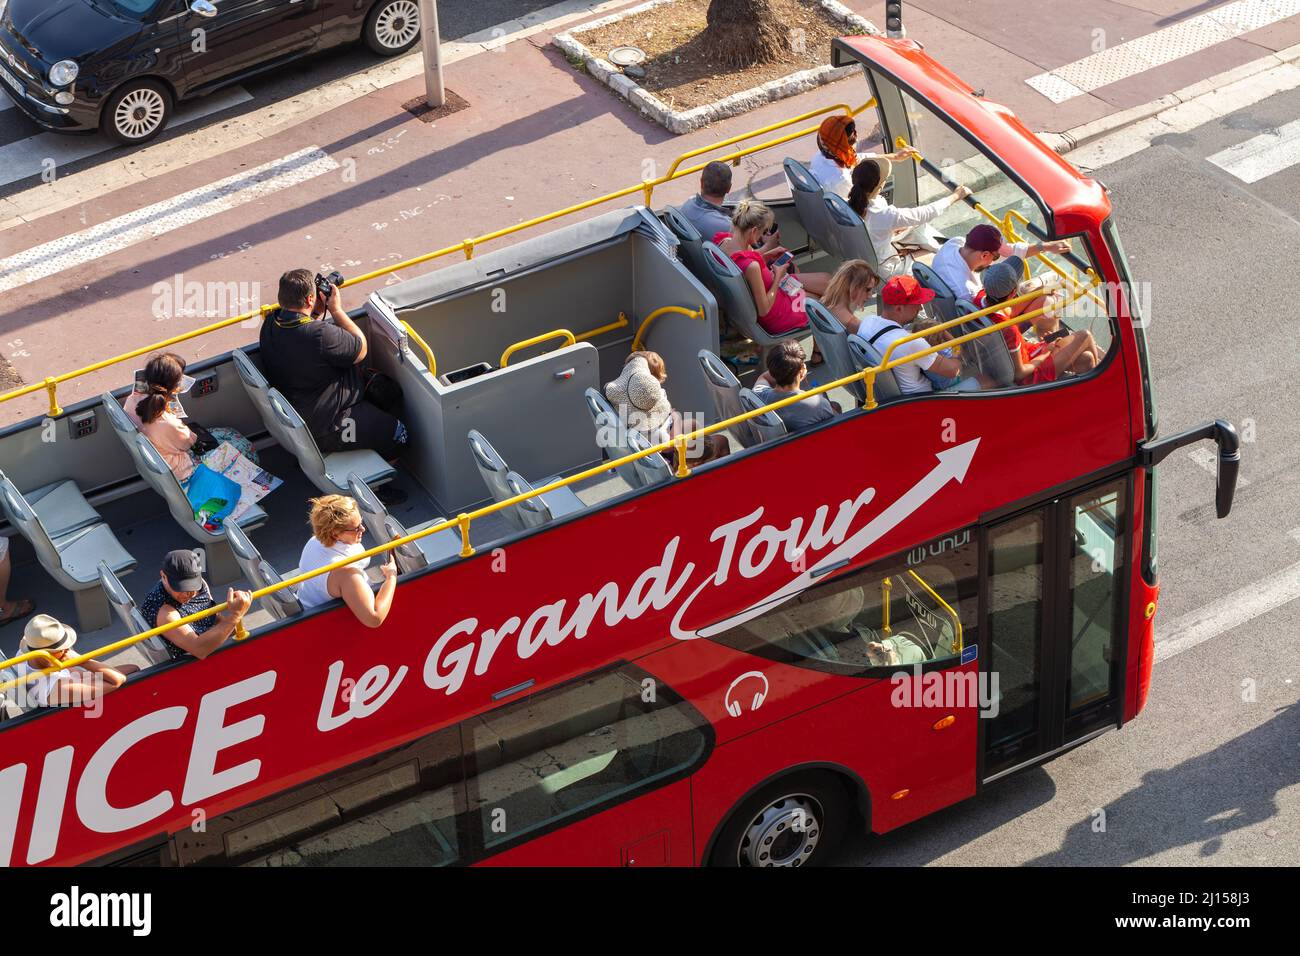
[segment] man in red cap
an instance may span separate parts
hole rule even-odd
[[[957,298],[974,301],[982,286],[981,273],[1002,256],[1016,256],[1023,260],[1030,256],[1045,252],[1063,254],[1069,250],[1069,242],[1062,240],[1031,244],[1025,243],[1007,244],[997,228],[989,224],[980,224],[971,229],[965,237],[950,238],[941,248],[934,258],[931,266]]]
[[[890,278],[882,288],[880,314],[863,318],[857,334],[867,341],[881,359],[891,344],[909,334],[906,327],[917,318],[924,304],[936,297],[933,291],[925,288],[911,275],[903,275]],[[934,390],[931,382],[922,373],[928,371],[944,378],[957,378],[962,372],[961,359],[934,353],[894,367],[893,373],[903,394],[927,393]],[[898,346],[890,356],[891,361],[929,349],[931,344],[922,337]],[[954,391],[978,391],[981,385],[975,378],[967,378],[954,387]]]

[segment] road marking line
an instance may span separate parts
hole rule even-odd
[[[1261,134],[1209,156],[1207,160],[1246,183],[1254,183],[1300,162],[1300,119],[1286,124],[1274,131]]]
[[[1300,0],[1237,0],[1224,6],[1092,54],[1077,61],[1029,78],[1026,83],[1054,102],[1059,103],[1187,56],[1241,35],[1300,14]]]
[[[115,143],[98,133],[86,137],[48,132],[42,132],[0,147],[0,187],[41,174],[46,160],[53,160],[57,175],[58,167],[78,161],[117,147]],[[179,106],[170,127],[184,125],[251,100],[253,96],[241,87],[233,87]],[[162,146],[174,145],[168,140]]]
[[[1218,471],[1218,453],[1207,448],[1201,447],[1188,451],[1188,456],[1193,462],[1212,475],[1217,477]],[[1250,481],[1240,475],[1237,480],[1237,487],[1244,487],[1249,485]]]
[[[282,158],[131,212],[77,233],[73,233],[0,260],[0,293],[72,268],[79,268],[136,244],[257,200],[339,168],[340,164],[315,145]]]
[[[1247,585],[1221,599],[1172,621],[1168,626],[1157,628],[1155,661],[1159,663],[1300,598],[1300,563],[1295,563],[1261,580]]]

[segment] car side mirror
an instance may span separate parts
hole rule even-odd
[[[189,6],[191,12],[201,17],[210,18],[216,17],[218,12],[215,4],[208,0],[192,0]]]

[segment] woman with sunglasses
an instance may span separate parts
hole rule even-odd
[[[124,403],[124,410],[159,453],[184,488],[196,467],[198,457],[226,442],[234,446],[243,456],[255,463],[259,460],[251,442],[235,429],[222,426],[206,429],[187,419],[178,397],[192,387],[194,380],[185,375],[185,361],[173,352],[152,355],[145,368],[143,379],[139,381]]]
[[[393,555],[391,551],[381,568],[384,578],[377,593],[373,592],[365,573],[369,557],[307,580],[300,585],[299,600],[306,609],[340,597],[359,621],[368,628],[377,628],[383,624],[392,607],[396,586],[397,569]],[[319,569],[363,550],[364,524],[356,501],[349,497],[335,494],[312,499],[309,518],[313,534],[302,550],[298,568],[300,573]]]
[[[938,250],[937,238],[928,226],[954,204],[972,195],[966,186],[959,186],[950,194],[930,203],[915,207],[896,207],[884,198],[882,191],[892,171],[892,162],[882,157],[862,161],[853,171],[848,204],[863,220],[875,254],[880,276],[886,280],[896,275],[911,274],[914,253]]]
[[[856,333],[861,321],[856,313],[868,305],[879,287],[880,279],[870,265],[862,259],[845,261],[832,277],[820,302],[844,327],[851,334]]]
[[[838,114],[826,118],[820,125],[817,135],[818,152],[809,163],[809,171],[827,192],[832,192],[847,200],[852,186],[852,171],[863,159],[878,158],[877,154],[870,152],[859,154],[856,149],[858,138],[854,117]],[[885,154],[884,158],[897,162],[920,157],[914,150],[905,149]]]

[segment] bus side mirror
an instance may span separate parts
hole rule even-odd
[[[1146,468],[1152,468],[1174,451],[1187,445],[1204,440],[1214,440],[1218,448],[1218,462],[1216,476],[1216,510],[1218,518],[1225,518],[1231,510],[1236,488],[1240,463],[1240,440],[1234,425],[1222,419],[1202,424],[1164,439],[1146,442],[1139,446],[1139,463]]]

